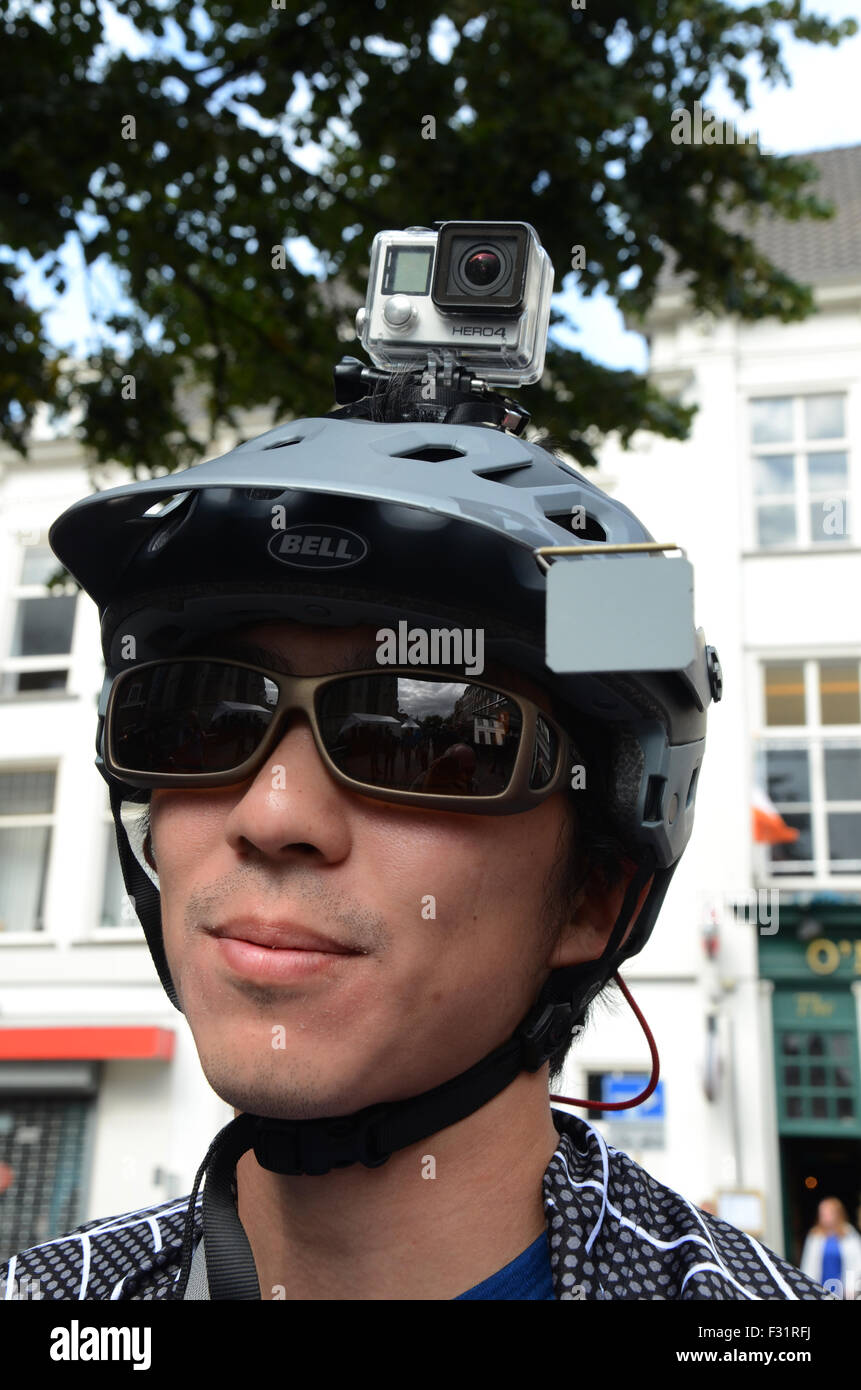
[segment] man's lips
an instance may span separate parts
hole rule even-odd
[[[235,919],[206,929],[215,940],[215,948],[224,963],[233,973],[264,985],[285,985],[304,981],[317,974],[325,979],[339,973],[347,959],[360,957],[368,953],[303,927],[283,922],[263,923],[259,920]]]
[[[265,923],[257,919],[234,919],[225,923],[205,928],[209,933],[215,937],[247,942],[273,950],[320,952],[332,954],[365,954],[360,948],[350,946],[304,927],[283,922]]]

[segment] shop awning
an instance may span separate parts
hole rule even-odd
[[[171,1029],[142,1026],[106,1026],[100,1027],[68,1026],[64,1027],[0,1027],[0,1061],[25,1060],[94,1060],[127,1059],[168,1061],[174,1056],[175,1034]]]

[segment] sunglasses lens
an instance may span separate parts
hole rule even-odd
[[[278,685],[262,674],[222,662],[203,660],[191,662],[164,662],[128,676],[118,691],[112,717],[111,756],[118,767],[147,774],[185,774],[226,772],[246,761],[260,744],[271,721],[278,698]]]
[[[521,736],[522,718],[518,704],[499,693],[474,683],[384,674],[343,679],[317,692],[316,713],[326,749],[338,769],[352,779],[385,789],[463,796],[491,796],[501,794],[510,783]]]

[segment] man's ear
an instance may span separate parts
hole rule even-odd
[[[626,858],[622,860],[623,875],[615,887],[608,887],[597,870],[593,870],[580,890],[571,920],[560,933],[547,964],[551,970],[596,959],[601,956],[620,913],[627,889],[638,868],[634,861]],[[654,880],[653,875],[642,888],[632,917],[621,944],[627,941]]]

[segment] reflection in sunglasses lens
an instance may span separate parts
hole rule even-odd
[[[273,681],[258,673],[224,663],[201,660],[193,662],[164,662],[133,675],[124,682],[114,706],[111,755],[118,766],[142,772],[186,774],[227,771],[245,762],[259,745],[272,718],[279,690]]]
[[[501,794],[510,783],[523,724],[518,706],[504,695],[472,682],[447,681],[391,675],[345,678],[320,691],[317,698],[317,717],[328,753],[339,770],[353,779],[386,789],[463,796],[491,796]]]

